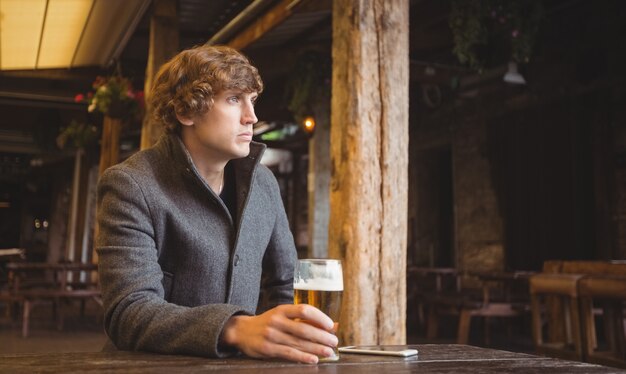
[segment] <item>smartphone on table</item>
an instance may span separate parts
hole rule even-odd
[[[369,355],[384,355],[389,356],[408,357],[413,356],[418,354],[418,351],[414,349],[409,349],[398,347],[392,346],[388,346],[375,345],[371,346],[351,346],[339,347],[338,351],[342,353],[371,354]]]

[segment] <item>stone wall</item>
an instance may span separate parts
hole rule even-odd
[[[486,135],[485,122],[480,118],[465,121],[456,127],[452,139],[453,180],[456,244],[456,256],[457,268],[462,271],[472,270],[477,271],[504,270],[503,236],[502,221],[499,211],[497,199],[492,181],[490,166],[485,150]]]

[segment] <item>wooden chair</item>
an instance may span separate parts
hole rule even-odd
[[[407,286],[410,301],[415,305],[415,309],[417,313],[417,322],[420,329],[426,327],[425,309],[428,309],[433,298],[444,293],[458,292],[460,288],[460,278],[456,269],[452,268],[417,267],[413,266],[406,269],[409,279]]]
[[[626,301],[626,277],[606,277],[590,276],[579,280],[579,294],[581,306],[581,312],[583,327],[583,332],[585,337],[584,352],[586,360],[593,363],[626,368],[626,332],[624,328],[624,308]],[[603,321],[607,348],[598,350],[598,341],[596,331],[594,305],[602,306],[603,312],[601,316]]]
[[[533,275],[530,279],[530,289],[533,341],[538,354],[583,361],[583,349],[578,300],[578,280],[584,276],[571,274],[544,274]],[[555,324],[563,324],[565,333],[561,340],[544,339],[543,329],[544,325],[548,327]],[[556,298],[563,302],[558,304],[559,311],[555,314],[551,309],[556,305],[550,302]]]
[[[509,286],[518,282],[527,283],[527,277],[520,273],[504,273],[493,272],[481,274],[481,288],[462,288],[458,286],[454,292],[443,292],[426,296],[429,307],[427,334],[427,339],[435,339],[439,330],[439,315],[451,315],[458,316],[457,336],[456,344],[468,344],[471,324],[472,319],[476,317],[484,318],[484,334],[485,344],[490,345],[489,318],[519,318],[528,312],[528,302],[512,298]]]
[[[484,318],[484,337],[486,345],[490,345],[490,332],[489,323],[491,318],[518,318],[523,316],[529,311],[528,292],[528,280],[531,274],[526,272],[481,272],[479,273],[469,273],[481,280],[482,288],[482,299],[477,302],[466,301],[460,308],[458,329],[457,334],[457,344],[467,344],[469,341],[469,336],[471,321],[473,317],[480,317]],[[523,288],[525,297],[523,299],[518,296],[515,291],[516,288]],[[509,325],[509,335],[510,333],[510,323]]]
[[[15,312],[17,308],[22,301],[22,299],[19,295],[15,295],[10,289],[6,288],[2,288],[0,291],[0,305],[2,305],[4,309],[4,317],[9,322],[13,321]]]

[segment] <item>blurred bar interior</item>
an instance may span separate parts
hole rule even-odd
[[[406,342],[456,342],[527,352],[537,352],[625,367],[624,292],[626,277],[626,39],[626,3],[619,0],[510,1],[480,0],[475,8],[462,1],[409,0],[408,83],[408,107],[407,204],[396,208],[406,219],[406,246],[394,253],[406,259],[406,294],[399,305],[406,305]],[[109,165],[123,160],[154,140],[138,106],[115,117],[101,111],[92,99],[103,84],[118,84],[128,99],[139,104],[156,66],[178,50],[205,43],[228,44],[242,50],[258,67],[266,88],[258,103],[254,139],[269,145],[263,162],[276,174],[300,257],[328,257],[335,237],[328,233],[333,221],[331,136],[332,120],[332,75],[333,15],[337,11],[330,0],[0,0],[0,342],[0,353],[60,350],[99,350],[104,340],[96,275],[92,275],[96,183],[105,156]],[[563,304],[575,303],[577,314],[569,327],[546,327]],[[611,277],[612,295],[596,293],[594,278]],[[117,134],[108,133],[107,121],[121,118]],[[69,345],[53,345],[60,335]],[[86,264],[85,268],[69,268],[64,264]],[[114,138],[114,150],[102,145]],[[604,348],[609,359],[597,358]]]

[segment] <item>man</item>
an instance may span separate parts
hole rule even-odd
[[[228,47],[200,46],[180,53],[161,68],[155,80],[151,101],[152,114],[164,125],[165,133],[154,147],[136,154],[102,174],[98,187],[98,237],[99,271],[105,309],[105,330],[117,349],[223,357],[238,351],[253,357],[275,357],[301,362],[316,363],[319,357],[330,356],[338,341],[332,333],[333,321],[316,308],[306,305],[293,305],[292,283],[296,253],[276,180],[267,168],[259,164],[265,145],[252,142],[252,125],[257,122],[253,105],[264,87],[257,71],[243,55]],[[266,291],[272,309],[255,316],[261,287]]]

